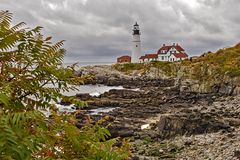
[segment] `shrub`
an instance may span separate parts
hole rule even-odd
[[[128,156],[128,144],[124,144],[122,148],[113,147],[115,140],[105,140],[110,135],[109,131],[102,127],[99,121],[95,126],[88,123],[81,129],[76,127],[77,120],[75,119],[75,115],[69,115],[58,112],[56,107],[49,102],[56,102],[63,97],[60,91],[66,91],[72,88],[67,84],[81,84],[85,78],[74,77],[73,73],[74,71],[72,67],[66,68],[62,68],[62,61],[66,51],[62,48],[63,40],[54,44],[50,41],[51,37],[45,38],[41,33],[41,27],[37,27],[33,29],[25,29],[25,23],[20,23],[11,27],[12,14],[6,11],[1,11],[0,14],[0,159],[15,159],[19,160],[36,159],[126,159]],[[69,101],[79,106],[85,105],[85,103],[69,97]],[[50,117],[45,116],[41,110],[45,110],[51,113]],[[47,87],[54,84],[55,88]]]

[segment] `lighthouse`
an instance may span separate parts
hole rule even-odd
[[[139,25],[138,26],[137,21],[136,23],[133,27],[133,34],[132,49],[132,63],[139,63],[139,59],[141,55],[141,46],[140,33],[141,35]]]

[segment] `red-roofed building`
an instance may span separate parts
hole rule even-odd
[[[176,61],[183,60],[188,58],[188,55],[182,47],[177,43],[178,44],[174,43],[171,45],[166,46],[164,43],[163,46],[158,50],[157,55],[158,53],[158,60],[161,61],[172,61],[170,62]]]
[[[240,49],[240,43],[239,43],[234,47]]]
[[[131,63],[131,56],[126,55],[124,56],[118,57],[117,59],[117,63]]]
[[[142,56],[138,59],[143,60],[145,59],[145,56]]]
[[[158,59],[158,54],[144,54],[146,55],[142,56],[139,58],[140,62],[144,62],[157,61]]]
[[[188,55],[185,51],[186,50],[177,43],[173,43],[172,45],[167,45],[163,44],[163,46],[158,50],[156,54],[145,54],[145,55],[140,57],[139,60],[140,63],[155,61],[167,61],[171,62],[185,60],[183,59],[188,59],[189,56]],[[125,55],[117,58],[117,63],[131,63],[132,58],[130,57],[132,56]]]
[[[170,55],[169,60],[171,62],[176,61],[183,60],[188,58],[188,55],[185,53],[174,53]]]

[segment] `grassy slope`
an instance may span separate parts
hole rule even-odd
[[[233,79],[240,78],[240,44],[237,46],[225,49],[222,49],[214,53],[211,52],[205,53],[201,56],[195,59],[191,60],[186,60],[179,62],[169,63],[171,62],[154,62],[143,64],[117,64],[113,66],[116,70],[124,72],[128,74],[132,72],[137,70],[143,73],[150,69],[152,66],[159,69],[168,76],[175,77],[181,75],[181,77],[186,78],[197,80],[201,82],[214,83],[220,83],[227,79]]]

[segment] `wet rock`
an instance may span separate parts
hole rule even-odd
[[[230,131],[230,126],[217,120],[213,117],[209,115],[205,114],[187,113],[186,114],[176,115],[165,115],[161,116],[159,121],[158,124],[159,133],[161,138],[169,138],[173,137],[177,135],[182,135],[187,134],[185,135],[199,134],[215,132],[222,130]]]
[[[240,125],[239,119],[240,113],[240,99],[237,97],[228,96],[236,93],[236,89],[232,82],[226,83],[218,84],[207,90],[207,84],[201,84],[197,81],[176,79],[171,78],[165,79],[156,77],[156,75],[148,76],[128,75],[118,72],[107,66],[107,72],[100,67],[94,69],[90,69],[90,73],[96,77],[87,83],[96,83],[110,85],[120,85],[126,88],[140,88],[140,91],[120,90],[113,90],[98,97],[89,97],[89,95],[79,95],[79,98],[89,100],[89,108],[110,107],[118,107],[115,110],[108,113],[105,113],[101,116],[110,115],[115,118],[110,123],[106,124],[112,134],[112,137],[131,137],[133,143],[137,146],[133,151],[136,159],[201,159],[237,159],[239,154],[238,149],[240,145],[240,133],[239,129]],[[145,124],[156,124],[148,130],[141,130],[141,126]],[[179,144],[178,147],[169,147],[171,144]],[[84,123],[84,120],[79,120],[79,124]],[[137,140],[143,142],[138,144]],[[94,120],[96,120],[100,117],[95,117]],[[165,144],[161,144],[164,140]],[[83,71],[81,74],[85,74]],[[153,123],[153,119],[156,119]]]
[[[119,126],[112,126],[108,127],[108,128],[111,134],[111,138],[122,137],[120,138],[130,137],[134,136],[134,132],[132,128],[130,128]]]
[[[76,97],[82,100],[83,101],[93,99],[91,98],[93,97],[88,94],[76,94]]]
[[[108,91],[110,92],[105,93],[102,95],[101,96],[101,97],[116,98],[125,98],[129,99],[136,98],[140,98],[141,95],[142,94],[137,91],[127,90],[124,89],[122,90],[111,89],[113,90]]]
[[[238,158],[239,160],[240,158],[240,151],[239,150],[235,150],[234,153],[234,157]]]
[[[134,156],[130,159],[133,160],[139,160],[141,159],[137,156]]]
[[[64,106],[68,106],[71,105],[71,102],[65,100],[61,100],[59,104]]]
[[[212,92],[217,93],[219,93],[225,95],[233,95],[235,91],[236,87],[236,85],[234,83],[230,82],[226,82],[219,84],[215,84],[212,88]]]

